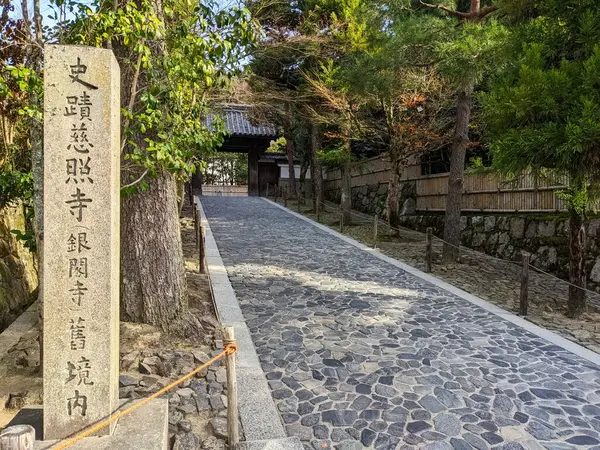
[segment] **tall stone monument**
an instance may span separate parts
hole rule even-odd
[[[118,408],[119,328],[119,241],[120,101],[120,73],[118,64],[111,50],[79,46],[46,45],[45,49],[44,80],[44,243],[43,248],[44,354],[44,439],[61,439],[108,416]],[[112,432],[111,428],[105,428],[100,434]]]

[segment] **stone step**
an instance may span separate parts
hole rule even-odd
[[[288,437],[288,438],[264,440],[241,442],[236,445],[236,450],[303,450],[303,447],[298,437]]]

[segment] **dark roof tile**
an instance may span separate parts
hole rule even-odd
[[[237,105],[224,105],[220,106],[210,113],[205,122],[209,129],[214,120],[215,116],[220,116],[224,120],[225,128],[229,135],[234,136],[276,137],[279,135],[276,125],[270,124],[259,124],[255,125],[251,123],[248,117],[251,105]]]

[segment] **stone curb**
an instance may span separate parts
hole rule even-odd
[[[0,359],[2,359],[13,346],[18,343],[22,336],[36,326],[38,317],[38,304],[36,300],[28,309],[24,312],[8,327],[0,334]]]
[[[266,202],[283,210],[289,214],[301,219],[326,232],[370,254],[375,257],[449,292],[497,316],[522,328],[531,333],[556,345],[582,358],[600,366],[600,355],[560,336],[553,332],[540,327],[512,313],[494,305],[446,282],[432,275],[423,272],[415,268],[383,254],[376,250],[361,243],[309,218],[288,209],[268,199],[260,197]]]
[[[302,450],[302,445],[298,439],[288,439],[269,389],[264,372],[262,370],[252,339],[224,265],[201,203],[199,195],[195,197],[201,211],[201,224],[206,226],[205,248],[206,263],[214,301],[220,323],[224,326],[233,326],[238,345],[237,359],[238,402],[240,419],[246,440],[245,447],[239,448],[284,448],[292,450]],[[282,447],[276,445],[284,440],[288,446]]]

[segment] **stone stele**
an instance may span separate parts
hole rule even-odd
[[[44,439],[62,439],[108,416],[118,408],[119,328],[119,237],[120,215],[119,175],[120,131],[120,69],[111,50],[81,46],[46,45],[45,50],[44,75],[44,196],[43,295],[44,335],[43,343]],[[113,428],[105,428],[99,435],[111,433]]]

